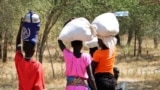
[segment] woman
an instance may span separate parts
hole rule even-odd
[[[103,39],[98,38],[98,44],[100,48],[101,49],[96,50],[93,55],[92,67],[95,77],[96,84],[97,86],[97,90],[115,90],[116,82],[116,80],[114,76],[113,68],[115,60],[115,47],[111,53],[111,51],[105,44],[102,40]]]
[[[73,47],[73,52],[68,49],[67,49],[62,40],[58,40],[59,46],[63,53],[65,64],[66,62],[66,73],[67,83],[66,90],[88,90],[87,80],[89,80],[90,86],[94,89],[92,90],[97,90],[96,85],[94,79],[94,77],[92,73],[91,62],[91,58],[89,54],[85,53],[81,53],[82,45],[82,41],[76,40],[71,42],[71,46]]]

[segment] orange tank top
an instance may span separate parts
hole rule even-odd
[[[93,56],[93,61],[98,62],[98,64],[95,70],[95,73],[103,73],[101,72],[105,73],[103,72],[108,72],[114,75],[113,70],[113,68],[115,60],[116,51],[114,49],[114,51],[110,57],[109,50],[110,49],[105,49],[107,50],[96,50]]]

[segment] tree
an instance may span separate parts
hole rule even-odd
[[[44,1],[46,0],[40,0],[46,3],[40,3],[40,1],[38,0],[30,0],[32,1],[24,0],[17,0],[12,1],[0,0],[0,8],[1,6],[0,11],[1,14],[0,19],[0,24],[1,22],[0,26],[1,30],[0,28],[0,58],[3,58],[3,62],[6,62],[7,60],[8,44],[12,42],[13,38],[13,37],[16,33],[18,31],[17,28],[19,24],[19,19],[24,16],[24,12],[25,13],[30,9],[36,10],[38,8],[42,10],[38,10],[42,12],[43,11],[48,8],[44,8],[44,6],[49,6],[48,2]],[[46,5],[43,4],[48,4]]]
[[[67,2],[67,0],[63,0],[65,1],[59,1],[61,2],[56,1],[54,6],[52,8],[50,12],[47,17],[47,21],[46,22],[44,32],[41,40],[40,43],[39,50],[40,48],[39,55],[39,60],[42,64],[43,58],[43,52],[44,54],[46,40],[48,39],[48,35],[54,25],[55,24],[62,13],[62,12],[65,7],[62,6],[66,6]]]
[[[1,13],[1,19],[3,20],[0,20],[1,24],[0,26],[1,28],[1,32],[0,30],[1,34],[0,33],[1,37],[0,35],[1,39],[0,37],[1,40],[0,41],[4,40],[4,42],[0,42],[2,43],[0,44],[4,46],[0,46],[4,48],[0,50],[2,51],[0,51],[2,55],[1,56],[3,60],[3,62],[6,62],[7,60],[7,51],[8,43],[10,35],[9,33],[10,33],[9,29],[11,29],[12,25],[13,14],[12,9],[13,11],[12,6],[10,3],[9,5],[7,1],[1,1],[0,5],[1,4],[2,4],[1,7],[0,11]],[[2,52],[3,50],[3,54]]]
[[[47,14],[48,15],[45,22],[45,27],[43,32],[42,37],[39,44],[38,43],[39,49],[39,60],[42,64],[43,58],[43,54],[46,47],[46,44],[48,37],[49,34],[52,29],[57,22],[64,22],[69,19],[73,17],[85,17],[89,19],[89,20],[93,20],[93,18],[97,15],[102,13],[100,12],[106,12],[106,11],[108,8],[107,7],[105,3],[104,5],[102,1],[93,0],[95,1],[91,0],[63,0],[58,1],[54,1],[52,4],[52,8],[50,9],[48,9]],[[101,8],[105,8],[106,9],[101,9]],[[62,27],[63,27],[62,23],[61,26]],[[98,6],[98,7],[96,6],[97,4]],[[59,31],[60,33],[60,30]]]

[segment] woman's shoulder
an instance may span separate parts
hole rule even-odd
[[[84,62],[85,60],[86,64],[87,66],[90,62],[91,64],[92,59],[91,55],[87,53],[83,53],[81,56],[82,61]]]
[[[92,58],[90,54],[88,53],[82,53],[81,58],[85,59],[83,58],[87,59],[91,59]]]

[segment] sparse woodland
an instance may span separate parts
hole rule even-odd
[[[126,85],[126,90],[160,90],[159,83],[160,75],[159,66],[160,62],[159,59],[160,55],[159,52],[160,48],[159,44],[160,38],[160,0],[0,0],[0,54],[0,90],[17,90],[17,80],[16,71],[14,66],[14,62],[15,40],[18,30],[20,22],[21,17],[23,17],[28,10],[32,10],[39,14],[41,19],[41,26],[38,38],[38,42],[36,51],[35,58],[41,62],[45,69],[46,89],[49,90],[64,90],[65,83],[64,70],[65,70],[62,56],[57,45],[57,38],[59,34],[63,27],[64,22],[73,17],[83,17],[87,18],[91,22],[97,16],[103,13],[107,12],[128,11],[130,16],[124,17],[117,17],[119,21],[120,27],[120,31],[119,35],[120,37],[120,41],[118,44],[118,49],[116,66],[120,68],[121,73],[120,80],[120,86],[124,81],[128,82]],[[88,51],[87,47],[84,47],[84,51]],[[15,81],[15,83],[12,82]]]

